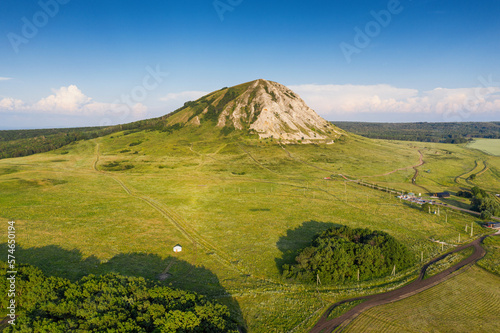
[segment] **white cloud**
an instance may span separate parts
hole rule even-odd
[[[12,80],[11,79],[13,78],[5,77],[0,77],[0,81]]]
[[[0,100],[0,113],[2,109],[3,110],[10,110],[8,111],[17,110],[21,110],[25,108],[24,102],[21,100],[19,100],[11,98],[4,98]]]
[[[72,114],[80,113],[85,110],[85,112],[92,111],[97,111],[91,98],[86,96],[74,84],[67,87],[62,87],[57,90],[53,90],[54,94],[40,100],[31,107],[36,110],[53,113]]]
[[[184,105],[185,102],[189,101],[193,101],[198,99],[203,96],[208,94],[208,92],[200,91],[182,91],[184,92],[170,93],[158,99],[163,102],[162,107],[169,112],[175,110]]]
[[[146,115],[147,107],[140,103],[137,103],[128,105],[120,102],[110,103],[98,102],[87,96],[75,85],[71,85],[57,89],[53,89],[53,94],[43,98],[31,105],[27,104],[22,101],[8,97],[0,100],[0,112],[35,114],[67,115],[72,116],[110,116],[119,117],[118,121],[133,120],[141,119]]]
[[[191,100],[195,100],[207,94],[208,94],[208,92],[198,91],[183,91],[185,92],[171,93],[170,93],[165,96],[160,98],[161,101],[170,102],[181,102],[183,103]]]
[[[439,88],[423,92],[413,89],[399,88],[384,84],[374,85],[318,85],[311,84],[305,85],[288,86],[289,88],[298,93],[310,107],[326,118],[332,118],[336,116],[341,116],[361,114],[390,114],[394,113],[403,114],[421,114],[437,116],[444,121],[455,121],[466,120],[478,114],[496,113],[496,118],[500,117],[500,87],[466,88],[453,89]]]

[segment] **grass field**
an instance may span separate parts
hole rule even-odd
[[[500,331],[500,290],[498,286],[500,282],[500,277],[485,271],[477,267],[472,267],[467,271],[415,296],[390,304],[375,307],[363,313],[346,328],[344,332],[496,332]]]
[[[500,139],[475,139],[472,143],[468,144],[468,147],[480,150],[492,155],[499,156],[500,156]]]
[[[177,137],[159,132],[121,132],[106,137],[76,143],[51,152],[21,158],[0,160],[0,221],[6,226],[9,219],[16,220],[19,261],[39,266],[46,274],[65,277],[75,280],[89,273],[99,274],[113,271],[128,275],[157,279],[162,272],[171,275],[161,283],[199,292],[229,305],[235,318],[251,332],[306,332],[333,301],[392,289],[414,277],[420,265],[421,252],[425,261],[441,253],[441,245],[430,242],[431,238],[453,244],[471,239],[463,227],[480,221],[469,215],[451,210],[438,216],[396,199],[394,194],[376,190],[345,181],[341,174],[401,190],[425,193],[420,184],[431,191],[456,190],[472,184],[455,182],[456,177],[472,170],[477,160],[487,161],[490,172],[497,172],[500,165],[496,158],[462,146],[373,140],[351,135],[333,145],[289,145],[284,148],[272,140],[230,138],[222,140],[215,135],[183,129]],[[298,251],[308,245],[313,235],[336,224],[383,230],[405,243],[414,254],[417,265],[392,277],[343,285],[304,285],[282,280],[280,273],[281,264],[292,261]],[[475,182],[488,182],[491,191],[498,187],[496,173],[486,172],[476,177]],[[418,167],[417,185],[412,185],[413,167],[419,163],[420,151],[426,164]],[[488,232],[476,224],[473,237]],[[178,243],[184,247],[181,253],[173,254],[172,247]],[[6,253],[5,242],[0,249]]]

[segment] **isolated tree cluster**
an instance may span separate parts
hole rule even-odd
[[[153,283],[142,278],[127,277],[112,273],[100,276],[89,275],[74,283],[66,279],[55,277],[47,277],[37,268],[27,265],[17,266],[16,286],[16,300],[18,315],[15,325],[9,325],[3,332],[49,332],[53,333],[78,332],[185,332],[237,332],[236,325],[231,321],[229,311],[226,306],[208,301],[205,297],[186,291],[173,289]],[[0,280],[0,293],[7,295],[7,280],[4,275]],[[0,303],[4,312],[9,300],[3,296]],[[7,271],[5,262],[0,262],[3,272]]]
[[[491,195],[484,190],[476,186],[471,189],[472,198],[471,199],[471,209],[475,211],[480,212],[483,219],[488,219],[493,215],[500,216],[500,205],[496,199]]]
[[[345,226],[331,228],[315,236],[310,246],[302,250],[296,258],[296,263],[291,265],[287,264],[283,265],[283,277],[304,282],[318,282],[318,276],[322,284],[357,280],[359,270],[359,280],[366,280],[390,274],[395,266],[399,270],[409,267],[413,262],[414,258],[404,245],[398,242],[395,238],[384,232],[358,228],[353,229]]]

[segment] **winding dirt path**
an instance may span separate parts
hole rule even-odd
[[[432,287],[462,272],[460,269],[466,266],[471,266],[484,256],[486,252],[481,244],[488,235],[480,238],[468,244],[464,244],[445,254],[432,260],[422,267],[419,277],[414,281],[400,288],[385,293],[359,297],[338,302],[334,304],[325,312],[317,323],[310,331],[310,333],[328,333],[336,330],[341,331],[360,314],[364,311],[376,306],[394,302],[414,295]],[[448,269],[424,280],[425,272],[430,265],[443,259],[451,254],[465,249],[470,247],[474,247],[474,253],[470,256]],[[356,300],[365,300],[364,302],[356,306],[342,315],[336,318],[328,320],[328,316],[334,308],[344,303]],[[496,236],[500,235],[497,231]]]

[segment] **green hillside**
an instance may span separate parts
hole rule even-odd
[[[448,190],[453,194],[460,189],[480,185],[490,191],[500,191],[497,175],[500,168],[498,158],[458,145],[371,140],[347,133],[334,144],[281,145],[275,140],[233,133],[226,136],[203,125],[195,127],[185,126],[172,132],[153,129],[117,132],[98,138],[77,142],[50,152],[0,161],[0,219],[5,223],[11,219],[16,220],[18,261],[39,267],[46,275],[62,277],[75,281],[88,274],[116,273],[159,280],[160,284],[197,292],[223,303],[231,309],[232,317],[250,332],[296,331],[305,333],[332,302],[362,294],[374,293],[396,287],[415,276],[423,252],[424,262],[449,247],[433,243],[431,238],[457,245],[459,233],[463,243],[472,238],[463,228],[474,224],[474,238],[486,232],[472,215],[443,208],[440,215],[429,214],[418,207],[396,198],[394,193],[373,189],[343,179],[361,179],[384,188],[426,193]],[[280,269],[285,263],[291,263],[300,250],[310,245],[313,236],[335,225],[382,230],[405,244],[416,260],[415,265],[403,271],[396,269],[396,274],[367,281],[319,286],[284,280]],[[460,176],[475,170],[477,161],[488,163],[488,171],[478,175],[471,185]],[[468,207],[468,201],[453,195],[445,202]],[[180,243],[184,250],[176,255],[171,248]],[[416,185],[412,184],[415,167],[419,170]],[[419,166],[420,153],[425,164]]]

